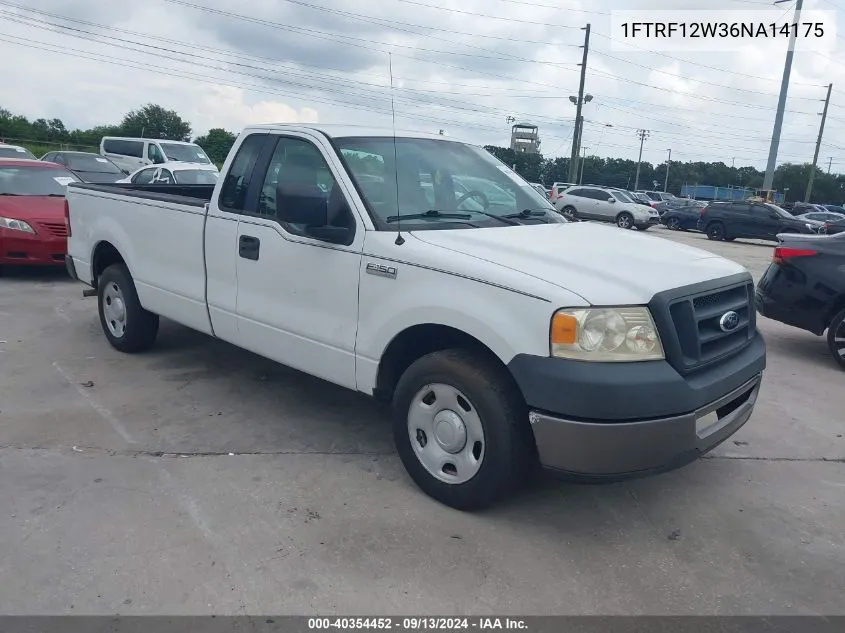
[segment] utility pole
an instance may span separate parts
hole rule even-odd
[[[833,157],[829,157],[829,163],[827,171],[828,176],[830,174]]]
[[[824,128],[832,89],[832,82],[828,87],[825,103],[821,117],[820,127],[816,145],[807,188],[805,195],[805,202],[809,202],[815,177],[817,162],[823,135]]]
[[[590,147],[581,147],[582,153],[580,163],[580,173],[578,181],[578,184],[581,185],[583,181],[584,166],[586,155],[586,151]]]
[[[644,141],[648,136],[651,131],[643,129],[638,129],[637,134],[640,139],[640,146],[639,155],[636,172],[635,181],[634,191],[638,190],[640,171],[642,155]]]
[[[668,193],[668,183],[669,173],[671,158],[671,147],[666,151],[668,151],[668,156],[666,166],[666,172],[664,186],[664,193]]]
[[[764,191],[772,189],[777,160],[777,156],[790,77],[792,63],[794,52],[797,30],[800,26],[800,14],[804,0],[797,0],[793,20],[795,27],[790,29],[790,38],[786,57],[777,109],[771,141],[766,171],[762,188]],[[779,4],[789,0],[775,0],[774,4]]]
[[[576,171],[577,161],[579,153],[582,118],[582,106],[584,102],[584,97],[585,79],[589,46],[590,28],[590,23],[585,26],[585,37],[581,67],[579,90],[576,105],[576,115],[569,169],[569,181],[574,182]],[[569,100],[574,100],[571,96]]]

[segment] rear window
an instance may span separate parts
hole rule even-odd
[[[0,158],[34,159],[37,159],[30,151],[24,148],[5,146],[7,147],[0,147]]]
[[[208,170],[198,170],[175,170],[175,178],[179,184],[216,184],[218,177],[218,173]]]
[[[107,159],[93,154],[65,154],[64,157],[70,169],[77,171],[103,173],[118,174],[122,173],[120,169]]]
[[[123,156],[139,158],[143,158],[143,151],[144,143],[140,141],[136,141],[121,139],[108,139],[103,142],[103,152]]]
[[[35,166],[0,166],[0,196],[65,196],[67,184],[71,182],[80,182],[78,178],[70,172],[64,169],[39,167]]]

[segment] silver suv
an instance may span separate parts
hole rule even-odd
[[[563,191],[555,202],[555,208],[567,218],[612,222],[621,228],[629,229],[635,227],[643,231],[659,223],[660,216],[655,210],[637,203],[625,192],[610,188],[590,186],[574,186]]]

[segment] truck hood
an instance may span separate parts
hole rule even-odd
[[[426,243],[518,271],[574,293],[593,305],[646,304],[658,292],[745,272],[745,268],[734,262],[706,251],[635,231],[585,222],[465,230],[443,230],[414,232],[415,237]]]

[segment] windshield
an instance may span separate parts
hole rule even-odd
[[[402,216],[402,222],[414,222],[416,228],[437,228],[447,224],[449,228],[464,225],[504,226],[515,223],[565,222],[543,195],[485,149],[453,141],[429,139],[399,138],[395,141],[389,137],[335,138],[335,143],[348,166],[380,230],[395,230],[395,216]],[[404,220],[404,216],[427,213],[434,210],[441,213],[440,217],[430,213],[428,217]],[[466,219],[455,218],[454,214],[466,214]],[[398,170],[394,158],[394,150],[398,163]],[[447,218],[441,214],[453,214]]]
[[[765,206],[770,209],[775,211],[781,216],[785,218],[793,219],[794,216],[778,206],[770,203],[766,203]]]
[[[204,164],[210,164],[210,161],[205,153],[199,146],[192,144],[181,144],[161,142],[160,145],[166,157],[171,161],[186,162]]]
[[[635,201],[625,193],[620,191],[611,191],[612,195],[621,202],[632,203]]]
[[[36,158],[33,154],[24,148],[20,148],[12,146],[8,146],[4,147],[0,146],[0,158],[34,159]]]
[[[175,177],[179,184],[216,184],[218,177],[218,173],[208,170],[197,170],[175,170]]]
[[[66,185],[70,182],[79,182],[79,179],[70,172],[64,169],[54,168],[46,168],[34,166],[0,166],[0,195],[29,196],[64,196],[66,192]]]
[[[108,159],[92,154],[64,154],[67,161],[69,168],[75,171],[117,174],[122,173],[120,169]]]

